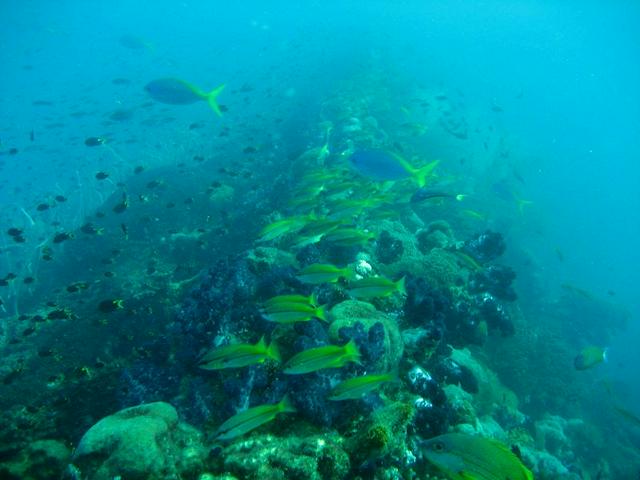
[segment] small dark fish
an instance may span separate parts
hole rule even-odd
[[[494,104],[491,108],[492,111],[496,113],[500,113],[504,111],[503,110],[500,106]]]
[[[432,190],[427,188],[420,188],[412,195],[411,199],[411,203],[415,203],[426,200],[430,199],[441,198],[450,198],[458,200],[462,200],[465,196],[458,194],[453,194],[445,192]]]
[[[10,155],[14,155],[18,153],[18,149],[16,148],[10,148],[8,152]]]
[[[50,207],[50,205],[45,203],[40,203],[36,208],[37,211],[45,211],[49,209]]]
[[[123,46],[130,49],[135,50],[151,49],[152,47],[150,43],[139,37],[134,35],[127,34],[123,35],[119,38],[119,43]]]
[[[121,109],[122,110],[117,110],[112,113],[108,118],[114,121],[125,121],[129,120],[134,117],[133,116],[133,111],[129,110],[125,110]]]
[[[252,154],[257,152],[257,150],[255,147],[249,146],[243,149],[243,153],[248,154]]]
[[[105,143],[105,139],[101,137],[88,137],[84,142],[86,146],[92,147],[101,145]]]
[[[31,284],[35,282],[35,279],[32,277],[26,277],[23,279],[23,283],[26,284]]]
[[[73,234],[65,232],[60,232],[53,237],[53,243],[61,243],[63,242],[74,238]]]
[[[91,222],[85,224],[79,229],[84,233],[90,235],[94,235],[103,233],[101,232],[104,230],[100,228],[96,228]]]
[[[51,248],[47,246],[44,246],[42,250],[42,259],[46,261],[50,261],[53,260],[53,257]]]
[[[615,296],[616,294],[616,292],[612,290],[607,290],[607,294],[610,296]]]
[[[48,313],[46,317],[49,320],[57,320],[68,319],[71,317],[71,313],[69,310],[65,309],[57,309]]]
[[[557,247],[556,246],[555,251],[556,255],[559,261],[562,262],[563,262],[565,258],[563,253],[561,249]]]
[[[15,227],[12,227],[7,230],[7,234],[12,237],[19,236],[23,234],[23,230]]]
[[[125,238],[126,239],[128,239],[128,228],[126,224],[125,223],[121,223],[121,231],[122,231]]]
[[[36,100],[32,102],[32,105],[37,106],[53,106],[53,102],[44,100]]]
[[[111,313],[115,311],[123,308],[123,300],[119,299],[108,299],[100,302],[98,306],[98,310],[104,313]]]
[[[67,201],[67,198],[65,196],[61,195],[57,195],[55,198],[56,201],[60,203],[63,203]]]
[[[95,174],[95,178],[99,180],[103,180],[109,177],[109,173],[102,171],[100,171]]]
[[[117,85],[128,85],[132,82],[130,80],[123,78],[116,78],[112,80],[112,84]]]
[[[144,167],[142,166],[136,166],[134,170],[134,174],[139,174],[144,171]]]
[[[128,207],[128,198],[126,194],[127,193],[123,193],[122,201],[117,204],[112,208],[113,212],[117,213],[119,214],[125,212]]]
[[[19,243],[25,243],[26,240],[24,236],[22,235],[17,235],[12,237],[14,241],[14,242]]]
[[[89,286],[89,284],[85,282],[79,282],[71,284],[65,288],[70,293],[75,293],[81,290],[86,290]]]
[[[30,141],[33,142],[35,141],[35,134],[33,128],[30,132]]]

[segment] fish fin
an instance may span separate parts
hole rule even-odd
[[[396,282],[395,281],[397,291],[403,296],[407,296],[407,292],[405,286],[405,278],[407,278],[403,276],[403,277]]]
[[[517,204],[520,215],[524,215],[524,206],[528,206],[533,204],[533,201],[522,199],[516,199]]]
[[[435,160],[422,167],[417,169],[413,168],[409,170],[412,175],[415,179],[419,187],[423,187],[426,185],[428,177],[432,175],[433,171],[440,162],[440,160]]]
[[[321,306],[317,307],[314,313],[314,317],[319,319],[320,320],[327,322],[325,306]]]
[[[314,307],[318,306],[318,301],[317,296],[315,292],[311,292],[313,293],[309,296],[309,304]]]
[[[279,412],[286,413],[295,413],[298,411],[297,410],[291,401],[288,394],[285,394],[285,395],[282,399],[278,404]]]
[[[222,112],[217,102],[217,98],[224,88],[225,88],[226,84],[222,84],[210,92],[206,94],[206,99],[209,105],[220,118],[222,116]]]
[[[346,344],[345,343],[344,350],[345,356],[354,358],[359,359],[360,357],[360,352],[356,343],[355,342],[353,338]]]
[[[283,362],[282,361],[278,345],[275,341],[274,342],[273,340],[267,348],[267,357],[279,363]]]
[[[262,335],[260,339],[255,345],[255,347],[261,350],[265,350],[266,352],[266,344],[264,335]]]
[[[347,267],[343,270],[345,270],[344,274],[342,276],[345,280],[349,281],[353,281],[357,278],[356,273],[353,269]]]

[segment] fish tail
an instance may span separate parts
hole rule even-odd
[[[420,168],[416,169],[409,170],[416,181],[419,187],[423,187],[426,185],[428,178],[432,175],[433,171],[436,167],[439,164],[440,160],[435,160]]]
[[[272,341],[268,347],[267,348],[267,357],[279,363],[282,361],[278,345],[275,341]]]
[[[314,316],[319,319],[326,322],[327,321],[326,314],[325,306],[320,306],[318,307],[317,307],[314,313]]]
[[[407,293],[405,285],[405,279],[404,275],[401,279],[396,282],[396,288],[398,292],[399,293],[404,296],[407,296]]]
[[[520,215],[523,215],[524,213],[524,207],[533,204],[533,202],[529,200],[521,199],[516,199],[517,204]]]
[[[295,413],[298,411],[297,410],[291,401],[288,394],[286,394],[278,404],[278,408],[279,412],[290,413]]]
[[[220,118],[222,116],[222,112],[217,102],[217,98],[224,88],[225,88],[226,84],[222,84],[210,92],[206,94],[206,99],[209,105]]]
[[[360,357],[360,352],[357,345],[353,338],[344,346],[344,357],[347,361],[354,358],[354,361],[358,361]]]
[[[350,268],[346,267],[341,275],[344,279],[348,281],[355,280],[356,278],[356,272]]]

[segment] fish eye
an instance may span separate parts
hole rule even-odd
[[[444,451],[445,447],[444,448],[444,443],[441,442],[437,442],[433,444],[433,448],[436,452],[440,452]]]

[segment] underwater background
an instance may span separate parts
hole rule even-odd
[[[639,280],[640,248],[640,3],[633,1],[595,2],[501,1],[113,2],[2,2],[0,116],[0,478],[18,479],[453,478],[458,465],[470,478],[637,479],[640,474]],[[481,457],[485,474],[472,465]]]

